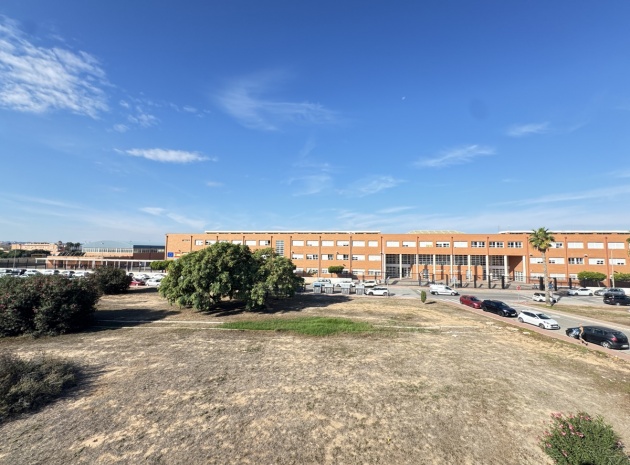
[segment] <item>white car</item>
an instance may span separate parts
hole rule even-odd
[[[365,288],[375,287],[377,284],[376,280],[366,280],[362,283]]]
[[[160,287],[161,282],[162,278],[150,278],[152,279],[148,279],[145,283],[146,286],[153,287]]]
[[[569,289],[568,291],[568,295],[575,296],[592,296],[594,295],[593,291],[587,288],[579,288],[577,289]]]
[[[533,294],[532,300],[538,302],[546,302],[546,294],[543,292],[537,292]],[[551,302],[555,304],[558,300],[560,296],[552,294],[550,297]]]
[[[541,312],[531,311],[522,311],[518,316],[518,321],[524,323],[535,325],[543,329],[560,329],[558,322],[547,315]]]
[[[388,293],[388,288],[384,287],[380,287],[376,286],[378,287],[368,288],[370,289],[366,290],[366,294],[371,296],[375,295],[380,296],[388,296],[389,292]]]

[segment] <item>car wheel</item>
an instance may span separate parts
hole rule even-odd
[[[383,294],[384,296],[388,296],[388,292],[384,292]]]
[[[522,318],[520,317],[518,317],[518,321],[522,323],[524,322]]]
[[[619,302],[617,302],[616,305],[619,306],[622,304]]]
[[[587,295],[592,296],[593,296],[593,293],[590,293]]]
[[[504,317],[506,316],[504,312],[502,310],[500,313],[499,311],[499,316]]]
[[[540,327],[538,328],[545,329],[543,324],[541,322],[538,326]]]
[[[452,292],[451,295],[454,296],[457,294],[454,292]]]
[[[601,346],[607,349],[610,349],[611,345],[610,342],[606,341],[603,341],[601,344]]]

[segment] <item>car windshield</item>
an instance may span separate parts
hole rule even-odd
[[[477,298],[473,296],[469,298],[471,302],[472,301],[478,302],[481,301]]]
[[[543,313],[540,313],[535,315],[540,319],[544,320],[548,320],[551,319],[549,316]]]
[[[505,308],[510,308],[509,305],[505,304],[507,303],[500,302],[499,305],[500,307]]]

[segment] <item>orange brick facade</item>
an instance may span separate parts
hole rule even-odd
[[[176,259],[188,253],[199,250],[221,241],[247,245],[253,250],[271,247],[284,256],[292,259],[298,273],[318,277],[330,277],[326,269],[332,265],[344,265],[344,273],[358,279],[377,278],[448,279],[468,282],[476,277],[480,279],[505,277],[512,281],[527,282],[543,275],[542,255],[529,246],[529,232],[504,232],[492,234],[467,234],[447,231],[398,234],[385,234],[373,231],[357,232],[209,231],[204,233],[182,234],[166,234],[166,254],[168,259]],[[549,276],[560,281],[575,279],[580,271],[597,271],[609,276],[615,272],[630,273],[627,239],[630,232],[560,232],[553,232],[555,242],[547,254]]]

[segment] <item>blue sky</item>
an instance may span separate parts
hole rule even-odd
[[[553,230],[628,230],[627,198],[630,193],[630,3],[626,1],[474,1],[377,2],[335,1],[165,1],[4,0],[0,5],[0,134],[3,178],[0,187],[0,241],[89,241],[105,239],[163,243],[165,233],[216,230],[373,230],[391,233],[420,229],[452,229],[473,233],[546,227]]]

